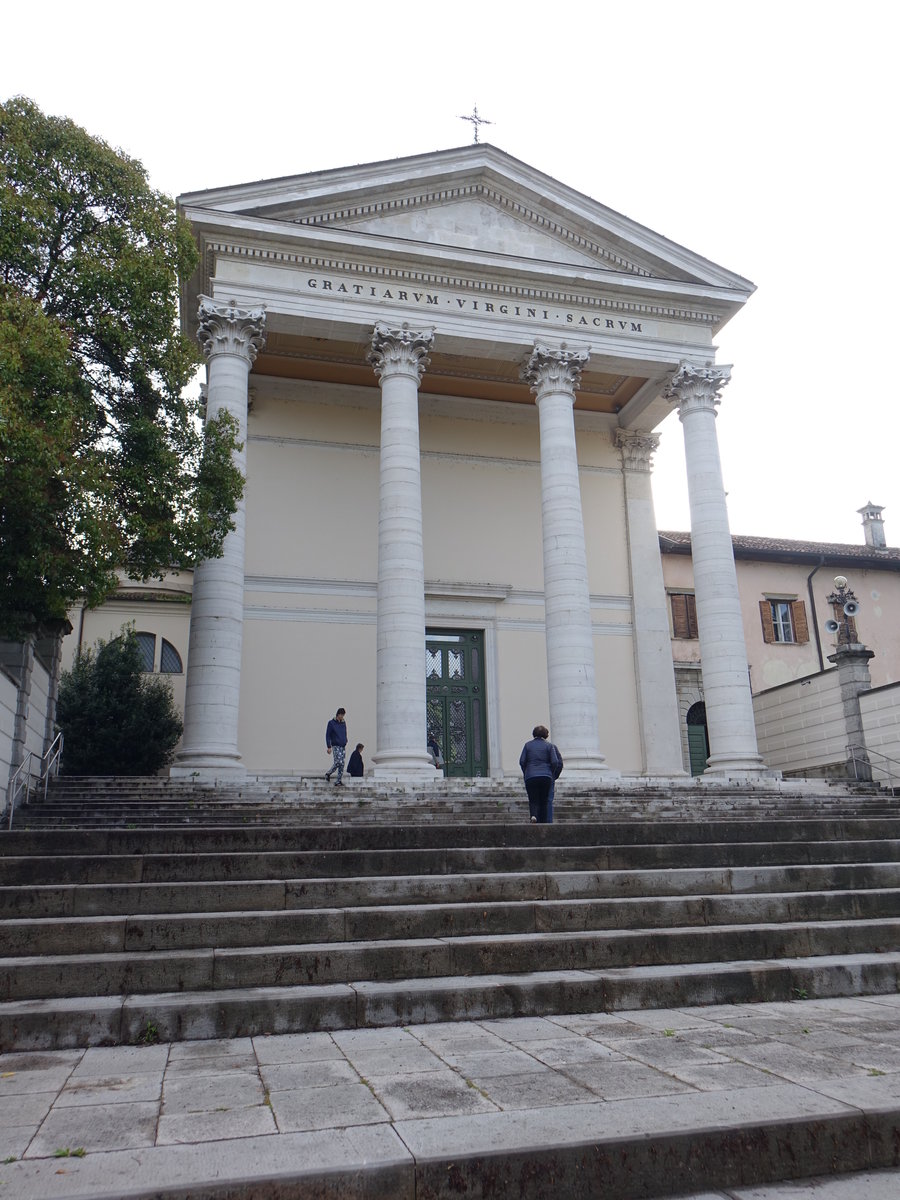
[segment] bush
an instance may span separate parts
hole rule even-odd
[[[168,680],[144,673],[142,657],[134,629],[126,626],[118,637],[80,652],[71,670],[62,674],[56,718],[65,740],[62,768],[64,774],[119,775],[153,775],[169,763],[184,728]]]

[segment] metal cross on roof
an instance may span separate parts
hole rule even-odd
[[[473,105],[473,114],[469,115],[460,115],[459,119],[468,121],[473,124],[474,136],[473,141],[474,145],[479,143],[479,125],[493,124],[493,122],[481,117],[478,115],[477,104]]]

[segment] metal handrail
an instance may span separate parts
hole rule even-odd
[[[853,764],[855,780],[859,781],[860,777],[857,767],[857,762],[868,767],[871,774],[871,764],[868,760],[873,756],[882,761],[876,765],[888,776],[888,787],[893,793],[894,789],[894,774],[900,775],[900,761],[884,754],[882,752],[858,746],[847,746],[848,757]],[[896,771],[892,771],[891,766],[881,764],[892,764]],[[857,754],[860,756],[858,761]]]
[[[8,829],[11,830],[16,803],[21,791],[25,790],[25,802],[26,804],[31,785],[32,774],[31,765],[34,755],[33,751],[28,751],[12,777],[8,786],[7,796],[8,820]]]
[[[64,735],[60,729],[51,745],[42,757],[41,762],[41,775],[40,779],[43,783],[44,801],[47,799],[49,780],[52,774],[58,774],[64,746]]]
[[[8,822],[8,829],[11,830],[17,801],[24,790],[24,802],[27,806],[32,787],[32,780],[36,778],[34,786],[35,792],[43,786],[44,799],[46,800],[50,776],[58,772],[64,745],[63,732],[59,731],[49,749],[38,759],[40,766],[36,776],[31,767],[36,756],[33,751],[28,751],[10,781],[7,792]]]

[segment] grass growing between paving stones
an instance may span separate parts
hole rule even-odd
[[[158,1027],[154,1022],[147,1020],[141,1032],[136,1039],[136,1044],[151,1045],[159,1044],[160,1036]]]
[[[84,1158],[87,1152],[84,1147],[80,1147],[73,1150],[67,1147],[63,1148],[58,1148],[53,1152],[53,1157],[58,1158],[66,1158],[71,1157]]]

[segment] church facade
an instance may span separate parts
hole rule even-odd
[[[668,613],[650,486],[655,427],[675,408],[683,426],[691,504],[693,565],[713,775],[751,778],[764,769],[757,750],[742,623],[716,440],[715,413],[729,369],[715,364],[714,336],[752,294],[752,285],[486,144],[456,150],[185,195],[178,200],[201,250],[200,267],[183,292],[183,322],[199,339],[207,360],[207,413],[230,412],[238,423],[247,488],[222,558],[198,564],[194,574],[185,688],[185,734],[172,774],[199,779],[325,770],[324,727],[339,706],[347,709],[351,745],[361,741],[374,778],[427,783],[436,777],[425,742],[435,732],[452,777],[495,777],[518,772],[518,753],[536,723],[548,724],[574,784],[627,774],[674,775],[684,772]]]

